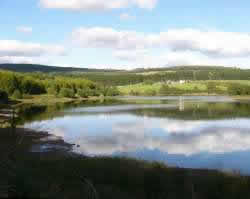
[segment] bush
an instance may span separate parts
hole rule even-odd
[[[228,93],[231,95],[250,95],[250,86],[237,83],[233,83],[229,85],[228,88]]]
[[[21,90],[15,90],[12,95],[13,98],[16,99],[22,99],[23,97],[21,92],[19,91]]]
[[[80,89],[77,91],[77,95],[80,97],[86,98],[90,96],[91,96],[91,90],[88,88],[84,88],[86,89]]]
[[[88,98],[86,97],[93,96],[100,96],[101,94],[101,92],[100,91],[96,89],[85,88],[83,89],[78,89],[77,94],[79,97]]]
[[[75,96],[74,91],[72,89],[66,88],[62,88],[59,93],[60,98],[61,97],[74,98]]]
[[[116,88],[118,87],[104,87],[100,89],[100,93],[104,95],[102,96],[116,96],[120,95],[120,93],[118,89]]]
[[[7,92],[0,90],[0,103],[7,103],[8,101],[8,96]]]
[[[116,87],[109,87],[106,93],[106,96],[116,96],[120,95],[120,93]]]
[[[46,91],[44,85],[40,82],[38,82],[32,78],[28,77],[29,78],[26,78],[21,81],[21,86],[20,84],[22,92],[26,94],[41,94],[46,93]]]
[[[13,74],[15,73],[7,72],[0,72],[0,89],[1,89],[6,92],[7,92],[9,96],[10,95],[19,87],[20,83],[18,80],[18,78]]]
[[[91,91],[91,96],[97,96],[97,97],[102,95],[101,91],[96,89],[92,90]]]

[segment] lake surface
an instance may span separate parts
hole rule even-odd
[[[135,158],[152,161],[161,161],[168,165],[189,168],[204,168],[217,169],[227,171],[235,171],[250,175],[250,103],[235,101],[228,97],[125,97],[111,102],[86,103],[79,105],[56,108],[46,107],[44,111],[37,113],[32,120],[28,119],[25,122],[25,127],[37,130],[45,130],[55,135],[63,138],[66,142],[73,143],[80,146],[73,148],[76,152],[92,156],[122,156]],[[43,149],[47,149],[45,145]]]

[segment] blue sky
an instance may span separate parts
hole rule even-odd
[[[162,0],[27,0],[23,1],[17,0],[0,0],[0,22],[1,26],[0,37],[0,63],[34,63],[64,66],[108,68],[119,68],[128,69],[140,67],[152,67],[182,65],[214,65],[237,66],[244,68],[250,68],[250,13],[250,2],[245,0],[235,1],[231,0],[209,1],[191,0],[187,1],[179,0],[174,1]]]

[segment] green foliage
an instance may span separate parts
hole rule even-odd
[[[0,90],[0,103],[7,103],[8,101],[8,96],[7,92]]]
[[[115,87],[109,87],[107,90],[105,97],[106,96],[118,96],[120,94],[119,90]]]
[[[92,95],[91,89],[87,88],[85,89],[80,89],[77,91],[77,95],[80,97],[87,98],[87,97]]]
[[[129,95],[140,96],[147,95],[145,96],[162,95],[205,95],[209,94],[222,95],[250,95],[250,81],[222,81],[212,80],[214,81],[208,80],[210,81],[190,81],[182,84],[178,83],[156,83],[152,85],[138,84],[118,87],[122,95]]]
[[[73,90],[69,88],[62,88],[59,93],[59,95],[60,97],[73,98],[75,97],[75,94]]]
[[[0,89],[4,90],[6,92],[10,95],[17,89],[19,88],[20,82],[18,79],[18,78],[14,73],[8,72],[0,72]]]
[[[240,83],[236,84],[238,83],[231,83],[228,88],[228,93],[231,95],[250,95],[250,85],[238,84]]]
[[[15,90],[12,95],[12,98],[17,99],[22,99],[23,97],[22,92],[21,94],[20,90]]]
[[[74,97],[77,92],[81,97],[95,96],[101,96],[101,89],[97,85],[97,84],[89,80],[83,78],[75,77],[64,76],[54,75],[49,75],[41,73],[26,73],[24,74],[20,73],[16,73],[4,71],[0,71],[0,89],[6,92],[13,97],[14,92],[17,90],[25,96],[28,95],[38,95],[47,93],[51,95],[63,97],[70,97],[70,98]],[[106,95],[116,95],[115,92],[117,93],[118,91],[112,88],[105,90]],[[15,97],[19,98],[20,97],[19,93],[15,93]]]
[[[44,85],[40,82],[36,81],[34,78],[30,77],[24,77],[22,81],[21,82],[20,88],[23,93],[28,94],[41,94],[46,93],[46,91]]]
[[[118,87],[108,86],[104,86],[106,85],[102,86],[98,89],[101,89],[99,90],[100,92],[103,96],[116,96],[120,95],[120,93],[118,89],[116,88]]]

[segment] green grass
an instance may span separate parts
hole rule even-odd
[[[195,89],[196,88],[200,90],[200,91],[204,91],[204,93],[207,89],[207,86],[202,82],[193,82],[189,83],[185,83],[183,84],[177,83],[170,86],[171,87],[184,90],[189,91],[191,91]]]
[[[130,85],[126,86],[122,86],[118,87],[118,88],[122,95],[130,95],[132,90],[133,91],[139,93],[139,95],[147,94],[148,92],[152,90],[156,92],[157,93],[159,93],[159,91],[163,83],[157,83],[150,85],[149,85],[141,83],[139,84]],[[207,87],[204,83],[200,82],[194,82],[192,83],[183,83],[185,84],[176,83],[169,85],[170,87],[184,90],[189,91],[191,91],[196,88],[204,92],[206,91]]]
[[[172,93],[173,95],[177,94],[190,95],[197,95],[197,93],[201,95],[208,95],[208,89],[207,85],[209,82],[213,82],[216,86],[216,93],[219,94],[223,94],[223,95],[227,94],[229,84],[239,84],[246,85],[250,86],[250,81],[246,80],[221,80],[223,81],[217,80],[210,80],[206,81],[191,81],[181,84],[177,82],[176,83],[168,84],[168,86],[174,90],[178,90],[182,92],[180,93]],[[150,84],[138,83],[140,84],[135,84],[123,86],[119,86],[118,89],[120,91],[122,95],[153,95],[161,95],[160,92],[161,87],[165,84],[166,85],[165,83],[155,83],[151,85]]]
[[[137,92],[141,94],[146,93],[148,92],[146,91],[150,91],[153,90],[157,92],[160,90],[162,84],[160,83],[156,83],[152,85],[148,85],[143,83],[138,83],[140,84],[135,84],[124,86],[119,86],[118,89],[120,91],[122,95],[130,95],[131,91]]]

